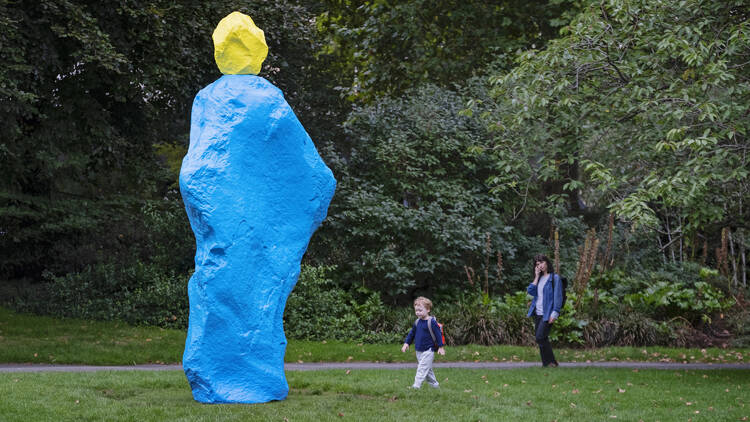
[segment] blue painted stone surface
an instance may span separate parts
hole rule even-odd
[[[196,238],[195,272],[188,285],[190,307],[189,326],[183,360],[183,366],[195,399],[205,403],[258,403],[284,399],[288,393],[283,361],[287,342],[283,330],[282,318],[287,298],[298,278],[301,260],[311,236],[325,217],[336,183],[331,172],[320,158],[313,143],[278,89],[261,77],[250,75],[225,75],[199,92],[193,103],[189,151],[183,160],[180,176],[180,186],[190,223]]]

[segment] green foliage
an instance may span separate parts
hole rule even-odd
[[[110,320],[123,321],[131,324],[181,328],[187,327],[188,310],[187,301],[187,287],[188,275],[164,274],[159,267],[140,264],[119,269],[114,264],[100,264],[77,273],[70,273],[63,276],[56,276],[51,273],[44,273],[48,282],[42,301],[15,305],[22,310],[39,312],[57,316],[95,320]]]
[[[450,1],[436,2],[421,0],[394,2],[376,1],[364,3],[328,0],[323,2],[326,11],[318,17],[317,24],[327,41],[321,53],[333,57],[331,69],[343,92],[351,99],[371,101],[382,95],[401,95],[411,87],[427,83],[449,86],[481,70],[493,59],[501,61],[507,69],[515,52],[521,49],[539,47],[547,40],[557,35],[558,29],[568,23],[586,1],[559,0],[532,2],[502,0],[486,1]]]
[[[370,106],[357,108],[351,116],[347,126],[352,142],[344,160],[334,163],[340,182],[326,222],[317,238],[336,260],[343,281],[380,291],[391,298],[417,291],[432,292],[455,286],[456,280],[466,280],[465,266],[472,267],[482,278],[486,269],[494,287],[503,282],[496,277],[496,252],[501,251],[508,268],[522,251],[517,250],[523,240],[519,232],[506,224],[501,211],[522,205],[511,198],[489,194],[484,181],[495,165],[483,157],[468,153],[467,148],[488,135],[480,119],[460,116],[462,95],[432,86],[415,89],[407,96],[397,99],[384,98]],[[490,238],[489,250],[485,239],[488,234]]]
[[[682,318],[696,325],[699,321],[710,322],[713,315],[727,310],[735,304],[734,300],[721,290],[704,280],[712,271],[700,268],[694,265],[687,264],[682,266],[670,266],[662,270],[633,272],[628,275],[620,269],[614,269],[599,275],[592,280],[592,287],[597,289],[598,306],[602,307],[605,313],[623,303],[635,311],[659,320]],[[594,299],[592,293],[588,292],[583,302],[583,307],[592,306]]]
[[[59,274],[78,271],[101,260],[122,261],[128,260],[131,252],[128,244],[142,238],[140,221],[134,221],[133,216],[138,214],[139,204],[131,197],[118,196],[94,200],[73,197],[53,199],[33,195],[15,194],[0,191],[0,245],[4,252],[0,257],[0,276],[6,279],[39,280],[41,273],[46,270]]]
[[[749,211],[739,205],[748,193],[746,104],[750,98],[750,79],[747,71],[750,42],[746,3],[724,0],[667,2],[608,0],[589,8],[560,32],[564,37],[550,42],[545,50],[530,50],[518,56],[518,66],[508,73],[497,73],[490,79],[497,104],[488,116],[492,126],[500,129],[502,143],[495,142],[486,149],[492,156],[508,148],[519,153],[527,152],[528,161],[536,166],[541,180],[561,181],[564,195],[579,195],[589,204],[607,206],[625,220],[651,227],[662,225],[664,231],[691,234],[711,223],[734,222],[746,227]],[[503,189],[507,183],[499,181],[496,188]],[[543,151],[534,146],[544,144]]]
[[[287,301],[284,317],[285,334],[290,338],[312,340],[378,341],[394,341],[394,334],[378,332],[379,323],[386,312],[377,292],[365,292],[365,300],[360,304],[346,291],[336,286],[329,278],[329,273],[335,268],[321,267],[312,267],[303,265],[298,282]]]
[[[315,31],[312,12],[306,6],[284,1],[269,3],[261,1],[176,2],[157,0],[129,0],[116,3],[44,0],[0,2],[0,52],[5,60],[0,69],[0,113],[4,118],[0,130],[0,167],[5,175],[0,182],[0,249],[11,252],[0,257],[0,278],[39,280],[45,270],[60,276],[111,260],[124,268],[132,264],[131,249],[137,249],[141,260],[148,262],[156,247],[163,273],[185,272],[185,262],[192,259],[191,240],[185,236],[188,221],[173,211],[182,207],[176,187],[173,167],[175,152],[187,146],[191,103],[197,91],[220,76],[213,59],[212,31],[221,18],[235,9],[250,14],[264,31],[270,50],[261,74],[283,90],[303,121],[315,121],[330,108],[320,105],[336,94],[326,95],[312,56]],[[314,133],[322,133],[330,124],[311,124]],[[158,225],[175,224],[168,238],[158,237],[171,231]],[[172,262],[166,259],[171,248]]]
[[[585,345],[583,331],[588,323],[587,319],[577,319],[577,312],[573,306],[575,299],[575,294],[571,292],[568,296],[568,300],[565,305],[560,314],[553,324],[549,336],[552,341],[558,341],[564,344],[575,345]]]
[[[664,281],[658,281],[646,288],[644,292],[627,294],[623,299],[630,306],[641,310],[665,315],[669,317],[678,316],[687,316],[693,318],[702,318],[709,321],[709,315],[715,312],[726,309],[734,303],[725,299],[721,292],[704,282],[695,283],[692,287],[677,285]]]

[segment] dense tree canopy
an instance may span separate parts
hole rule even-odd
[[[673,245],[690,246],[693,252],[704,243],[694,237],[701,232],[716,236],[719,227],[748,228],[747,200],[750,187],[748,158],[748,107],[750,100],[750,74],[747,67],[750,54],[750,9],[745,1],[691,0],[673,2],[608,0],[588,9],[563,31],[563,37],[553,41],[543,50],[530,50],[519,57],[519,64],[510,72],[492,76],[494,110],[485,115],[501,135],[498,141],[483,145],[496,160],[517,163],[527,161],[538,167],[540,180],[561,180],[563,197],[579,196],[591,206],[607,206],[627,221],[652,227],[664,234],[664,243],[680,240]],[[491,180],[496,190],[511,189],[516,181],[501,174]],[[528,153],[512,161],[506,157],[508,151]]]
[[[482,291],[486,295],[518,291],[528,280],[528,259],[537,252],[558,253],[563,272],[573,276],[591,250],[604,252],[599,269],[637,264],[654,270],[668,262],[696,261],[717,268],[721,276],[740,280],[745,273],[748,218],[748,105],[750,101],[750,10],[742,0],[539,0],[354,2],[349,0],[207,1],[124,0],[112,3],[81,0],[0,1],[0,169],[0,278],[55,286],[59,306],[76,306],[83,291],[115,300],[96,302],[94,315],[107,315],[113,303],[124,308],[181,306],[184,283],[192,267],[194,242],[176,186],[176,173],[188,142],[190,111],[193,95],[220,76],[214,63],[211,32],[220,19],[235,9],[249,14],[264,31],[270,51],[261,73],[284,93],[339,182],[328,217],[311,242],[304,265],[324,265],[334,284],[356,297],[361,286],[396,303],[421,293],[450,297]],[[151,323],[180,315],[156,313],[145,319]],[[609,229],[609,237],[587,233],[588,228]],[[628,277],[608,274],[601,277],[603,284]],[[678,269],[697,278],[695,266]]]
[[[60,272],[78,270],[102,257],[140,245],[148,233],[138,222],[142,200],[174,195],[175,175],[159,162],[154,146],[163,144],[186,148],[190,107],[195,92],[221,75],[213,62],[212,31],[218,21],[232,10],[247,11],[264,30],[271,50],[261,73],[285,91],[293,104],[310,97],[308,80],[317,75],[312,71],[312,15],[304,7],[288,2],[216,2],[124,1],[111,4],[103,1],[0,1],[0,50],[4,61],[0,71],[0,112],[4,118],[0,131],[0,166],[4,171],[0,184],[0,243],[4,252],[0,265],[3,275],[38,277],[42,268]],[[314,107],[299,107],[305,121]]]
[[[365,2],[342,0],[326,0],[324,11],[318,20],[318,25],[327,37],[323,52],[336,58],[333,63],[336,78],[342,90],[352,99],[369,101],[382,94],[399,95],[412,86],[427,83],[445,86],[463,82],[473,74],[479,73],[494,59],[504,69],[508,69],[516,52],[528,48],[539,48],[573,17],[586,1],[562,0],[529,1],[521,0],[496,0],[490,1],[462,0],[440,1],[418,0],[395,2],[380,0]]]

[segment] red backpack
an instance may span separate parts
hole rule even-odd
[[[446,342],[443,329],[443,324],[438,322],[434,316],[430,318],[435,321],[439,327],[443,346],[445,346]],[[428,328],[434,344],[437,348],[437,342],[435,334],[434,334],[431,321],[428,321]],[[414,323],[414,328],[416,331],[417,322],[418,324],[419,319],[417,319]]]

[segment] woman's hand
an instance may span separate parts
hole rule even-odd
[[[532,283],[536,284],[538,282],[540,275],[542,271],[541,264],[539,261],[538,264],[537,262],[534,269],[535,277],[534,282]]]

